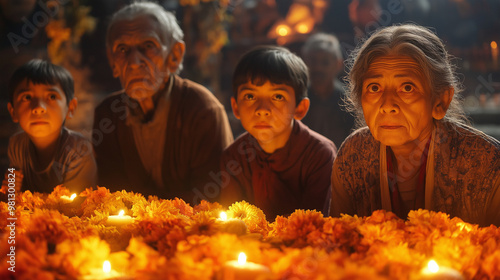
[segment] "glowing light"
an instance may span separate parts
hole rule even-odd
[[[428,270],[433,273],[437,273],[439,270],[439,265],[435,262],[437,261],[431,260],[428,263]]]
[[[490,44],[490,45],[492,49],[496,49],[498,46],[496,42],[494,41],[493,40]]]
[[[245,265],[246,261],[246,257],[247,258],[245,253],[241,252],[238,257],[238,264],[241,265]]]
[[[305,34],[309,32],[309,28],[307,24],[301,23],[302,24],[298,24],[296,27],[297,32],[302,33],[300,34]]]
[[[220,220],[225,221],[227,220],[227,214],[223,211],[221,212],[219,218],[220,216]]]
[[[124,216],[124,210],[120,210],[119,214],[117,215],[120,216]]]
[[[281,24],[283,25],[278,25],[276,28],[276,33],[280,36],[287,36],[290,32],[290,27],[287,26],[287,25]]]
[[[110,273],[111,271],[111,265],[109,261],[107,259],[105,262],[104,260],[103,267],[103,272],[106,273]]]
[[[76,193],[73,193],[70,198],[72,200],[76,197]]]

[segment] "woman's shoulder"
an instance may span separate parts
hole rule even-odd
[[[361,151],[365,149],[379,149],[379,142],[374,139],[368,127],[362,127],[352,132],[344,141],[340,147],[340,150],[345,149],[363,149]]]
[[[458,146],[462,147],[465,150],[475,150],[489,152],[496,152],[498,155],[500,152],[500,141],[490,136],[479,130],[467,125],[459,124],[444,123],[440,126],[445,128],[444,132],[451,137],[451,145]],[[445,136],[441,136],[438,138],[444,139],[448,138]]]

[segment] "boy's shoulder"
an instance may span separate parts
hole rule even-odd
[[[66,128],[64,127],[62,132],[61,139],[59,147],[59,154],[64,158],[73,158],[71,159],[85,157],[89,155],[93,155],[93,149],[90,140],[80,133]]]
[[[336,153],[337,148],[333,142],[329,139],[315,131],[311,129],[300,121],[296,121],[297,130],[296,128],[292,133],[296,134],[295,135],[291,145],[297,144],[298,146],[302,146],[302,144],[305,140],[310,146],[311,144],[319,149],[324,148],[322,149],[332,150]]]
[[[244,150],[249,148],[250,147],[258,147],[257,140],[251,136],[249,132],[246,131],[243,133],[235,139],[233,143],[232,143],[225,149],[223,153],[227,155],[230,154],[235,154],[236,152]]]

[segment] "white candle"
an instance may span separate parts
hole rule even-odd
[[[234,218],[228,219],[226,213],[222,211],[220,214],[220,218],[218,219],[221,223],[221,229],[223,232],[230,233],[238,235],[242,235],[247,233],[247,227],[244,221],[237,219]]]
[[[270,269],[263,265],[246,261],[246,254],[242,252],[239,254],[237,262],[236,260],[226,262],[222,268],[219,275],[219,280],[252,280],[257,279],[260,277],[265,277],[271,275]]]
[[[124,215],[124,210],[120,210],[119,214],[117,215],[112,215],[108,216],[106,223],[107,226],[116,226],[118,227],[130,224],[134,222],[134,218],[128,215]]]
[[[78,279],[83,280],[130,280],[134,278],[122,274],[116,271],[111,268],[111,264],[107,259],[103,264],[103,268],[99,268],[91,269],[90,275],[86,275]]]
[[[70,196],[62,195],[60,198],[63,203],[69,203],[73,202],[73,201],[77,195],[75,194],[77,193],[74,193]]]
[[[461,273],[454,269],[446,267],[440,266],[433,260],[429,260],[427,267],[423,268],[421,271],[419,280],[464,280],[464,278],[461,274]]]

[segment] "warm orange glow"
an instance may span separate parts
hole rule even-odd
[[[298,32],[302,34],[305,34],[309,32],[310,31],[308,26],[306,24],[302,23],[301,23],[296,26],[297,33]]]
[[[219,218],[220,216],[220,220],[225,221],[227,220],[227,214],[223,211],[221,212]]]
[[[111,270],[111,265],[109,261],[107,259],[105,262],[104,260],[103,267],[103,272],[105,273],[109,273]]]
[[[292,25],[294,25],[301,21],[310,17],[311,17],[309,7],[302,4],[297,4],[295,3],[290,6],[289,11],[286,18],[286,22]]]
[[[120,216],[124,216],[124,210],[120,210],[119,214],[117,215]]]
[[[291,31],[289,26],[282,24],[276,27],[276,33],[280,36],[287,36],[290,32]]]
[[[77,196],[76,193],[73,193],[70,198],[71,200],[75,200],[73,199]]]
[[[245,265],[246,261],[246,257],[247,258],[245,253],[241,252],[238,257],[238,264],[241,265]]]
[[[439,265],[435,262],[437,261],[431,260],[428,263],[428,270],[433,273],[437,273],[439,270]]]
[[[493,40],[490,44],[491,48],[493,49],[497,49],[497,43],[494,41]]]

